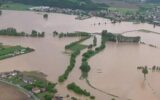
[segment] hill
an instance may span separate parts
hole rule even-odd
[[[19,3],[28,5],[39,6],[47,6],[54,7],[67,8],[76,9],[91,10],[95,10],[102,9],[108,6],[104,4],[97,4],[93,2],[90,0],[0,0],[1,3],[9,3],[7,2]]]

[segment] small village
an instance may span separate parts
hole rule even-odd
[[[124,13],[120,12],[117,10],[110,10],[110,9],[94,11],[86,11],[77,9],[77,10],[61,8],[45,6],[40,6],[36,7],[33,7],[28,10],[34,11],[45,12],[60,13],[72,15],[77,15],[76,19],[81,20],[87,19],[92,17],[94,16],[106,18],[110,19],[112,22],[113,23],[121,22],[122,21],[126,21],[141,22],[145,22],[156,25],[160,25],[160,7],[155,7],[151,9],[145,10],[143,13],[139,11],[131,12],[127,11],[129,12]]]
[[[35,74],[34,76],[32,71],[32,75],[26,74],[25,72],[21,72],[16,70],[8,72],[4,72],[0,73],[0,81],[12,85],[16,87],[22,91],[24,91],[24,93],[28,95],[28,97],[34,100],[49,100],[45,98],[49,98],[55,100],[63,100],[63,97],[59,96],[54,96],[54,94],[58,91],[55,89],[56,83],[52,83],[44,79],[37,78]],[[34,74],[38,73],[39,72],[34,72]],[[30,73],[29,71],[28,73]]]

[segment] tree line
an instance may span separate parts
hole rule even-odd
[[[115,34],[108,32],[106,31],[108,30],[104,30],[103,32],[102,30],[102,33],[104,40],[108,41],[117,42],[115,41],[122,42],[128,42],[139,43],[141,39],[142,38],[138,36],[134,37],[127,37],[120,34]]]
[[[76,61],[76,57],[80,54],[80,51],[78,50],[76,51],[74,51],[71,55],[70,59],[70,63],[64,73],[65,74],[61,74],[63,75],[59,76],[58,80],[59,82],[63,82],[68,79],[68,77],[70,73],[73,69],[75,66]]]
[[[23,36],[30,37],[28,36],[33,37],[44,37],[45,36],[45,32],[39,32],[35,30],[32,30],[31,34],[24,32],[16,32],[18,31],[14,28],[9,28],[5,29],[1,29],[0,31],[0,35],[13,36]]]
[[[53,34],[53,36],[58,36],[59,38],[68,37],[83,37],[90,36],[90,33],[84,32],[76,32],[70,33],[72,32],[68,33],[69,32],[65,33],[62,33],[64,32],[59,33],[56,31],[54,31]]]
[[[81,72],[82,73],[81,78],[87,78],[88,77],[88,73],[90,70],[91,69],[89,63],[88,65],[88,60],[93,56],[95,55],[104,49],[105,49],[105,43],[106,41],[104,37],[105,34],[102,34],[101,43],[101,45],[100,46],[95,48],[95,50],[90,50],[90,49],[86,52],[83,54],[82,61],[80,68]],[[97,41],[95,38],[95,36],[93,42],[94,45],[98,43],[96,43]]]
[[[60,76],[59,75],[58,81],[61,82],[65,82],[63,81],[67,80],[68,77],[70,72],[72,71],[75,66],[76,61],[76,57],[80,54],[80,50],[76,50],[72,51],[70,59],[70,63],[64,73]],[[76,45],[81,42],[91,37],[89,36],[84,38],[83,38],[75,42],[70,43],[70,44],[65,46],[65,50],[68,49],[70,49],[72,46]]]
[[[89,92],[84,89],[84,90],[79,87],[79,86],[74,83],[71,83],[67,85],[67,89],[72,91],[76,93],[77,94],[89,97],[92,99],[95,99],[95,96],[93,96],[89,93],[91,92]]]

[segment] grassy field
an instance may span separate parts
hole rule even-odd
[[[138,8],[140,4],[135,3],[127,2],[123,0],[91,0],[97,3],[104,3],[110,6],[110,7],[121,8],[126,8],[133,9]],[[133,1],[134,0],[132,0],[132,1]]]
[[[0,45],[0,60],[1,60],[12,57],[20,55],[34,51],[33,49],[21,47],[22,46],[8,46],[1,44]]]
[[[73,51],[79,50],[82,50],[86,48],[88,46],[80,44],[77,44],[73,46],[69,49]]]
[[[29,10],[27,9],[33,6],[29,5],[26,5],[18,3],[4,3],[6,4],[2,4],[1,9],[6,10]]]

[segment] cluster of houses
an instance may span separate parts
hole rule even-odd
[[[6,72],[1,72],[0,75],[0,80],[6,80],[6,81],[12,78],[13,77],[19,76],[17,77],[21,79],[23,83],[28,84],[34,84],[32,83],[36,81],[36,80],[32,78],[23,76],[22,72],[15,70],[14,71]],[[46,89],[42,89],[35,87],[33,87],[32,90],[32,92],[36,94],[42,92],[46,91],[44,90]]]
[[[145,16],[147,16],[148,19],[152,19],[153,21],[153,23],[157,24],[155,25],[160,25],[160,7],[156,7],[152,9],[146,11]]]
[[[17,55],[24,54],[25,54],[26,50],[25,48],[22,48],[24,49],[16,50],[12,53],[7,54],[6,56],[12,57]]]
[[[87,11],[76,9],[76,10],[65,8],[50,7],[46,6],[37,6],[39,7],[35,7],[29,8],[29,10],[34,11],[46,12],[61,13],[72,15],[79,15],[75,18],[78,19],[83,20],[89,18],[93,16],[104,17],[102,18],[107,18],[112,19],[110,20],[114,23],[124,21],[128,21],[132,20],[139,21],[143,22],[144,21],[157,25],[160,25],[160,7],[156,7],[152,9],[144,11],[146,12],[142,14],[140,13],[134,13],[130,12],[126,13],[122,13],[116,10],[108,10],[110,9],[95,11]]]
[[[18,75],[19,73],[19,71],[15,70],[14,71],[8,72],[1,72],[0,75],[0,79],[5,79],[13,77]]]
[[[12,79],[14,77],[16,77],[20,79],[22,81],[20,83],[14,84],[22,87],[24,87],[21,85],[25,84],[28,85],[32,85],[36,80],[37,82],[37,80],[31,77],[23,75],[23,73],[19,71],[15,70],[14,71],[6,72],[1,72],[0,75],[0,80],[3,80],[4,81],[13,83],[15,81],[13,80],[9,80]],[[31,91],[28,91],[34,94],[37,94],[42,93],[47,91],[46,88],[41,88],[34,86],[36,87],[32,87]],[[58,95],[56,96],[55,97],[54,95],[53,100],[63,100],[63,97]]]
[[[28,9],[32,11],[46,12],[58,13],[62,13],[72,15],[81,15],[86,14],[86,12],[82,10],[77,9],[75,10],[67,8],[59,8],[55,7],[43,6],[39,6],[37,7],[33,7]]]

